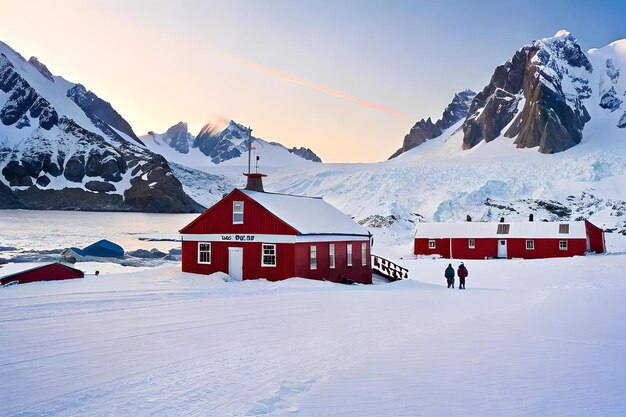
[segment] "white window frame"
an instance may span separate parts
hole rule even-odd
[[[243,224],[244,222],[244,201],[233,201],[233,224]],[[237,204],[241,204],[241,209],[239,212],[237,209]],[[241,215],[241,220],[236,220],[236,215]]]
[[[468,248],[473,249],[475,249],[475,239],[473,238],[469,238],[468,241]]]
[[[428,244],[429,249],[435,249],[436,247],[436,241],[434,240],[430,240],[429,239]]]
[[[362,266],[367,266],[367,245],[366,243],[362,243],[361,246],[361,252],[362,262]]]
[[[317,268],[317,246],[315,245],[311,245],[310,248],[310,269],[312,270],[316,270]]]
[[[559,250],[563,251],[567,251],[568,249],[568,241],[566,240],[559,240]]]
[[[346,262],[348,267],[351,267],[353,263],[352,260],[352,244],[350,243],[349,242],[346,246],[346,252],[347,250],[346,257]]]
[[[533,250],[535,249],[534,240],[526,240],[525,246],[526,248],[526,250]]]
[[[331,269],[335,269],[335,245],[336,244],[332,243],[330,244],[329,245],[329,268]]]
[[[200,264],[211,264],[211,242],[198,242],[198,252],[197,263]],[[201,261],[201,254],[204,253],[208,253],[208,261]],[[208,251],[207,249],[201,250],[202,245],[208,245]]]
[[[276,244],[262,243],[261,248],[261,266],[264,267],[276,267],[277,265],[277,253]],[[273,264],[265,263],[265,255],[266,257],[265,250],[270,250],[274,253],[272,254],[268,253],[267,256],[273,256],[274,262]]]

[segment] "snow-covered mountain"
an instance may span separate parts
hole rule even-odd
[[[0,43],[0,168],[0,208],[182,212],[198,211],[201,207],[186,194],[163,157],[146,149],[133,131],[129,123],[106,102],[80,84],[75,84],[51,73],[45,65],[33,57],[28,61],[5,44]]]
[[[201,169],[219,164],[227,163],[229,165],[246,165],[248,158],[248,143],[249,133],[248,128],[231,120],[225,128],[220,129],[211,124],[206,124],[195,137],[191,134],[186,123],[181,122],[169,128],[165,133],[159,134],[150,132],[140,138],[151,151],[161,154],[169,160],[184,165]],[[316,162],[322,161],[310,148],[288,148],[276,142],[269,142],[253,136],[253,154],[260,157],[264,166],[271,166],[296,165],[307,161]]]

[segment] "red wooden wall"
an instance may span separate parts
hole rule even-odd
[[[295,246],[295,254],[296,264],[295,275],[300,277],[341,282],[340,275],[345,278],[359,283],[368,284],[372,284],[372,273],[370,261],[370,251],[369,242],[359,241],[337,241],[335,242],[323,242],[297,243]],[[310,246],[316,246],[317,250],[317,269],[314,270],[310,269]],[[335,243],[335,268],[330,268],[330,263],[329,248],[331,243]],[[366,265],[362,267],[361,248],[361,243],[366,243],[367,247],[366,261]],[[352,243],[352,266],[347,266],[347,244]]]
[[[586,232],[590,242],[590,250],[597,253],[605,253],[605,242],[604,231],[600,228],[597,227],[588,221],[585,220],[585,224]]]
[[[14,275],[0,280],[2,284],[17,280],[20,284],[41,281],[61,280],[70,279],[83,278],[84,276],[83,272],[60,264],[52,264],[46,266]]]
[[[234,191],[208,209],[192,222],[179,231],[184,234],[212,234],[216,233],[227,234],[274,234],[293,235],[299,233],[295,229],[285,223],[273,214],[239,190],[235,189]],[[243,224],[233,224],[233,201],[244,201],[244,220]]]
[[[277,261],[275,267],[261,266],[261,254],[262,242],[254,242],[250,243],[238,242],[211,242],[211,264],[197,264],[198,248],[198,242],[192,241],[182,241],[182,271],[206,275],[220,271],[228,274],[228,265],[229,247],[239,247],[243,248],[243,275],[244,279],[250,279],[265,278],[272,281],[289,278],[295,276],[294,255],[294,244],[276,244],[276,257]]]
[[[534,241],[534,249],[530,250],[526,249],[526,238],[505,238],[501,239],[491,238],[475,238],[475,249],[469,248],[468,242],[469,238],[456,238],[452,240],[452,254],[455,259],[484,259],[488,257],[496,258],[498,254],[498,240],[507,240],[507,258],[519,258],[532,259],[558,257],[569,257],[579,255],[584,255],[586,250],[586,239],[564,239],[568,241],[568,250],[559,250],[559,239],[555,238],[545,239],[529,239]],[[450,258],[450,239],[434,239],[416,238],[414,242],[414,254],[419,255],[432,255],[437,254],[445,258]],[[428,247],[429,240],[436,240],[436,246],[433,250]]]

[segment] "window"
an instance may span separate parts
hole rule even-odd
[[[276,244],[262,244],[262,266],[267,267],[276,267]]]
[[[568,250],[568,244],[567,240],[559,240],[559,250]]]
[[[436,244],[435,240],[429,240],[429,249],[434,249],[436,248]]]
[[[469,239],[468,242],[468,247],[472,249],[476,248],[475,247],[475,239]]]
[[[361,248],[361,254],[362,262],[362,266],[367,266],[367,245],[366,243],[362,243]]]
[[[336,268],[335,267],[335,244],[329,244],[329,267],[332,269]]]
[[[310,246],[310,269],[313,270],[317,269],[317,257],[316,246]]]
[[[211,262],[211,243],[207,242],[199,242],[198,245],[198,263],[201,264],[210,264]]]
[[[244,202],[242,201],[234,201],[233,204],[233,224],[243,224],[244,222]]]
[[[497,230],[497,234],[509,234],[510,224],[499,224]]]
[[[529,250],[534,250],[534,240],[526,240],[526,249]]]
[[[569,224],[559,224],[559,234],[569,234]]]
[[[352,266],[352,244],[347,244],[347,266]]]

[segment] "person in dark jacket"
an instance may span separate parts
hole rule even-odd
[[[444,275],[447,280],[447,284],[448,284],[447,288],[454,288],[454,283],[455,273],[454,269],[451,264],[449,264],[445,271]]]
[[[457,274],[459,278],[459,289],[465,289],[465,279],[468,275],[468,271],[466,267],[465,267],[463,263],[462,262],[458,268],[457,273]]]

